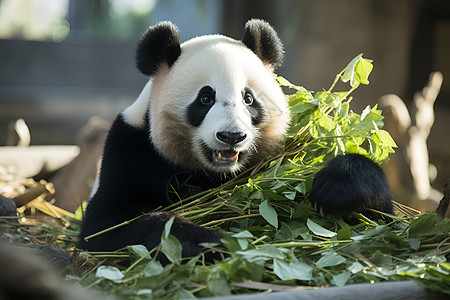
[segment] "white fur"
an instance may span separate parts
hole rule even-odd
[[[149,80],[148,82],[138,97],[136,101],[122,111],[122,116],[125,122],[135,127],[141,128],[146,125],[145,122],[145,115],[148,111],[151,91],[152,85],[152,80]]]
[[[100,185],[100,177],[98,173],[95,179],[94,184],[91,191],[89,198],[90,199],[95,195]]]

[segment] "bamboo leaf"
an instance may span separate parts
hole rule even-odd
[[[308,218],[307,222],[307,226],[314,234],[325,237],[332,237],[336,235],[336,233],[326,229],[312,221],[312,220]]]
[[[111,266],[105,266],[101,265],[97,270],[95,276],[99,278],[102,278],[107,279],[113,281],[117,283],[120,283],[124,277],[124,275],[117,267]]]
[[[324,252],[322,255],[322,256],[316,263],[317,266],[321,268],[333,266],[336,266],[345,262],[346,260],[344,257],[334,252]]]
[[[349,272],[345,272],[335,275],[333,275],[333,280],[336,285],[336,286],[341,287],[339,286],[344,286],[347,282],[351,276],[351,273]]]
[[[162,252],[166,255],[167,259],[173,263],[177,263],[181,260],[182,248],[182,247],[178,239],[171,235],[169,235],[166,239],[165,237],[161,239],[161,252]]]
[[[291,280],[293,279],[306,281],[311,280],[313,268],[305,263],[299,262],[291,262],[289,263],[278,259],[274,259],[273,266],[274,273],[282,280]]]
[[[277,214],[275,210],[270,204],[268,200],[264,200],[259,207],[259,211],[263,218],[270,224],[276,228],[278,228],[278,218]]]

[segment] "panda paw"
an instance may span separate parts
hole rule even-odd
[[[214,244],[221,245],[220,239],[223,237],[218,231],[200,226],[189,222],[190,223],[184,223],[182,226],[172,229],[171,234],[175,236],[179,240],[181,244],[183,249],[182,254],[183,257],[192,257],[198,254],[203,252],[208,260],[211,260],[216,257],[213,255],[203,247],[200,245],[203,243],[210,243]],[[220,255],[217,257],[221,257]]]
[[[219,245],[220,249],[222,235],[219,231],[207,228],[194,224],[183,217],[174,213],[168,212],[155,212],[147,215],[142,221],[147,226],[152,225],[153,229],[157,223],[160,228],[161,229],[157,231],[162,233],[162,230],[166,222],[172,217],[174,217],[174,221],[171,228],[170,233],[172,235],[179,240],[182,247],[182,257],[186,258],[195,256],[202,252],[205,257],[205,261],[212,262],[216,259],[223,259],[224,255],[222,253],[210,251],[201,245],[203,243],[210,243]],[[156,244],[153,239],[153,233],[145,243],[148,248],[153,248]],[[160,260],[164,261],[164,258],[159,257]]]
[[[372,219],[376,219],[382,218],[386,221],[390,220],[382,216],[367,209],[373,209],[392,214],[393,212],[392,199],[387,181],[381,168],[373,161],[361,155],[353,154],[346,155],[340,155],[330,160],[327,166],[318,172],[315,176],[310,197],[311,204],[315,207],[317,211],[324,215],[344,216],[354,211],[360,212]]]

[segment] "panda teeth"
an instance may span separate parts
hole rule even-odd
[[[214,162],[220,163],[224,163],[237,162],[238,160],[239,152],[235,151],[224,150],[224,152],[220,151],[214,151],[213,154],[213,158]]]

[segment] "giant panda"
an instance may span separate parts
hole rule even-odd
[[[160,207],[168,206],[182,198],[212,187],[216,187],[265,158],[279,152],[291,119],[288,103],[275,78],[274,70],[282,64],[284,55],[283,45],[274,29],[266,21],[253,19],[246,23],[241,41],[221,35],[200,36],[180,44],[179,28],[169,22],[161,22],[149,28],[143,35],[137,47],[136,58],[138,69],[150,79],[135,102],[121,112],[113,123],[105,143],[100,174],[85,213],[80,235],[79,248],[90,251],[112,251],[134,244],[142,244],[151,249],[158,245],[165,224],[171,217],[175,217],[171,232],[181,243],[183,257],[193,256],[202,250],[199,244],[203,242],[220,243],[221,232],[196,225],[173,213],[156,211]],[[344,213],[366,207],[380,208],[380,204],[389,213],[390,196],[379,197],[378,188],[388,194],[382,173],[376,164],[361,156],[343,156],[337,158],[319,174],[320,179],[313,189],[313,204],[321,211],[327,213]],[[86,237],[141,215],[137,220],[85,241]],[[336,191],[351,196],[334,199]],[[352,180],[366,175],[377,177],[367,180]],[[341,179],[340,173],[347,174]]]

